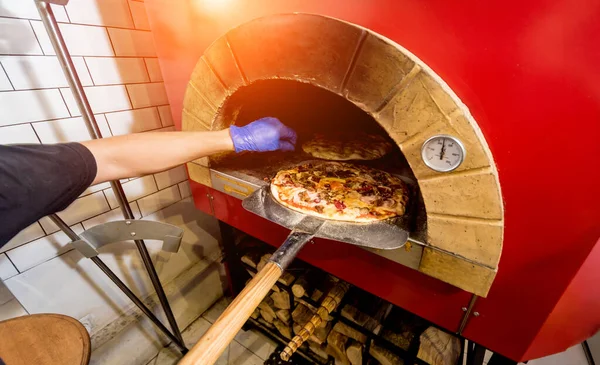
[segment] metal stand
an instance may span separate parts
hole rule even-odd
[[[90,134],[92,138],[96,139],[102,136],[67,48],[49,3],[59,3],[64,6],[69,0],[34,0],[41,18],[73,94]],[[118,278],[98,257],[91,258],[100,268],[169,338],[184,352],[188,352],[160,281],[143,240],[134,240],[136,245],[171,328],[172,334],[152,313]],[[110,183],[125,218],[133,221],[134,217],[119,180]],[[80,239],[56,214],[49,217],[72,239]]]

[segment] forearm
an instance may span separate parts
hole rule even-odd
[[[229,134],[229,129],[220,131],[202,132],[151,132],[100,139],[82,142],[92,153],[96,159],[98,171],[93,184],[129,177],[140,176],[165,170],[189,161],[216,153],[234,150],[233,143]]]

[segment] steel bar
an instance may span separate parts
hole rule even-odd
[[[183,341],[175,337],[161,322],[151,311],[118,277],[98,256],[90,258],[91,259],[133,302],[170,340],[174,342],[176,346],[180,348],[181,351],[185,353],[188,351]],[[55,214],[48,216],[73,242],[81,239],[62,219]]]
[[[52,10],[50,4],[41,0],[35,0],[41,18],[73,94],[92,139],[102,138],[101,132],[96,121],[69,53]],[[152,262],[150,255],[143,241],[137,239],[135,243],[163,309],[169,323],[176,337],[183,343],[183,339],[167,298],[162,287],[160,280]],[[123,216],[127,219],[135,219],[130,207],[119,180],[110,183],[114,193],[120,205]]]

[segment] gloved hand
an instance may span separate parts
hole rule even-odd
[[[270,117],[266,117],[255,121],[243,127],[231,126],[230,133],[233,143],[236,152],[249,151],[263,152],[280,150],[283,151],[293,151],[297,140],[297,136],[294,130],[286,126],[276,118]]]

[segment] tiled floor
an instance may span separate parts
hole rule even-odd
[[[267,358],[273,351],[277,344],[259,333],[251,331],[244,331],[240,330],[233,341],[216,363],[218,365],[262,365]],[[223,298],[216,303],[198,319],[182,332],[183,337],[188,349],[192,347],[208,329],[225,309],[229,301]],[[147,365],[175,365],[180,359],[181,355],[173,345],[165,348],[159,353],[157,357],[150,361]]]
[[[276,347],[276,343],[259,333],[252,331],[244,331],[240,330],[235,339],[217,362],[216,365],[262,365]],[[186,329],[182,333],[187,346],[191,348],[216,320],[225,309],[231,299],[223,298],[218,301]],[[582,347],[577,345],[564,352],[547,357],[530,361],[527,365],[588,365]],[[181,355],[173,345],[163,349],[156,358],[152,359],[147,365],[175,365],[180,359]],[[491,355],[488,351],[485,358],[486,365]]]

